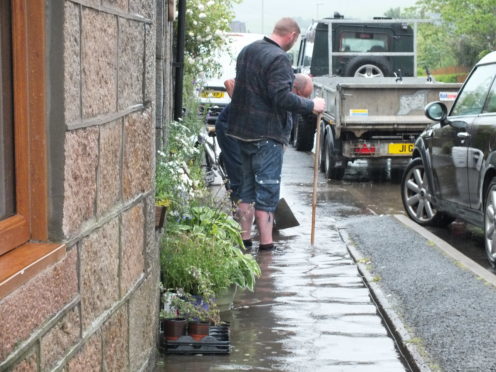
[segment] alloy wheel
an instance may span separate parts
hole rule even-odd
[[[371,64],[367,64],[360,66],[356,71],[354,75],[356,77],[373,78],[380,77],[384,77],[384,73],[382,71],[378,66]]]
[[[415,163],[415,165],[407,169],[402,184],[404,207],[411,218],[420,224],[428,224],[433,220],[437,213],[432,204],[432,195],[427,182],[425,175],[423,164],[420,161]]]
[[[490,188],[487,195],[485,206],[485,216],[484,227],[485,243],[486,253],[490,262],[493,267],[495,266],[496,258],[496,236],[495,232],[496,216],[495,217],[496,209],[496,184],[491,184]]]

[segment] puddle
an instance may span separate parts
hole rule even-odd
[[[294,151],[289,151],[285,159],[291,165],[286,167],[283,179],[291,179],[291,184],[284,184],[283,194],[301,226],[279,232],[277,239],[278,249],[273,252],[257,252],[257,258],[263,273],[253,293],[245,291],[237,294],[234,309],[223,314],[223,319],[231,323],[231,341],[232,349],[230,355],[182,356],[162,356],[155,371],[369,371],[406,371],[405,367],[373,304],[356,268],[336,230],[336,204],[326,203],[325,196],[321,197],[317,216],[316,243],[314,247],[310,246],[311,206],[311,179],[313,172],[312,167],[297,167],[291,162],[295,157]],[[357,205],[351,205],[352,212],[363,212],[365,207]],[[302,161],[312,162],[311,156],[307,155]]]

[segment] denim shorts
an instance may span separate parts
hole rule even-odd
[[[240,195],[241,201],[245,203],[255,203],[255,209],[270,212],[274,212],[277,206],[279,200],[283,154],[283,145],[276,141],[269,139],[253,142],[239,141],[242,167],[242,177]]]

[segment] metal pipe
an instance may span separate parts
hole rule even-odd
[[[176,58],[175,67],[176,71],[175,78],[174,105],[174,120],[177,120],[183,116],[183,87],[184,65],[185,36],[185,24],[186,4],[186,0],[178,0],[178,24],[177,39]]]

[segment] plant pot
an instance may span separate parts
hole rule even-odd
[[[182,318],[170,318],[164,320],[165,326],[165,339],[171,341],[176,340],[180,337],[186,334],[186,327],[187,323],[186,319]]]
[[[209,335],[209,327],[210,327],[208,322],[192,321],[191,320],[188,324],[188,333],[195,341],[199,341],[204,338],[204,337]]]
[[[220,290],[216,293],[215,302],[217,305],[219,309],[219,311],[227,311],[232,309],[234,300],[237,290],[237,286],[238,285],[234,284],[229,287]]]
[[[167,207],[163,206],[160,206],[156,205],[155,208],[155,227],[156,229],[160,229],[163,228],[165,220],[165,218]]]

